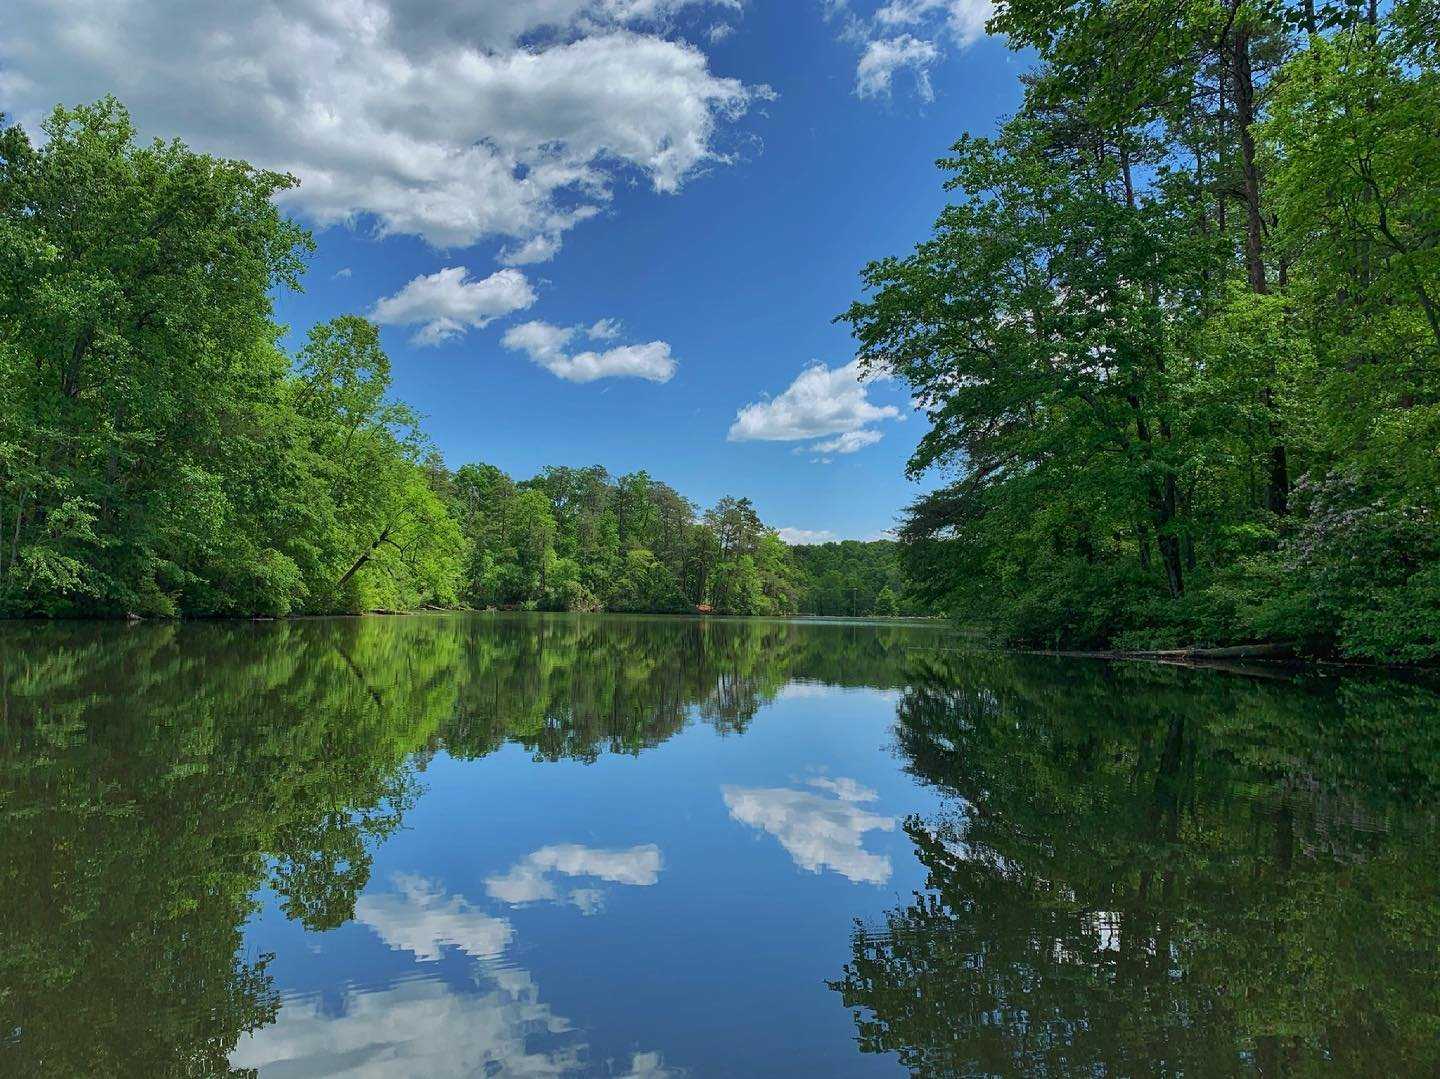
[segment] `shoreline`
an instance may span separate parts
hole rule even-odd
[[[425,605],[414,609],[277,615],[81,616],[0,616],[0,627],[45,624],[93,625],[118,624],[257,624],[335,619],[353,620],[433,615],[548,616],[680,619],[698,621],[785,621],[810,624],[940,627],[951,626],[956,636],[969,638],[976,649],[1012,655],[1111,662],[1150,662],[1158,665],[1277,678],[1284,673],[1333,669],[1343,671],[1440,676],[1440,666],[1400,662],[1371,661],[1314,656],[1298,651],[1293,642],[1275,642],[1229,646],[1192,646],[1179,648],[1139,650],[1111,649],[1056,649],[1011,647],[988,642],[972,628],[952,625],[942,616],[910,615],[823,615],[807,613],[764,615],[734,615],[687,611],[534,611]]]
[[[1237,646],[1198,647],[1158,650],[1109,650],[1001,649],[1014,654],[1073,659],[1095,659],[1109,662],[1124,661],[1150,662],[1161,665],[1273,676],[1286,669],[1299,671],[1325,668],[1395,674],[1408,673],[1433,676],[1440,673],[1440,668],[1415,663],[1372,661],[1312,656],[1295,650],[1290,645],[1269,644]]]
[[[351,619],[405,617],[428,615],[530,615],[679,618],[695,620],[775,620],[824,623],[922,624],[929,626],[946,625],[943,616],[911,615],[830,615],[806,613],[755,615],[684,611],[563,611],[457,607],[453,608],[428,605],[406,610],[377,609],[355,612],[321,612],[279,615],[202,615],[148,616],[126,615],[22,616],[0,616],[0,625],[67,624],[207,624],[226,623],[245,624],[286,622],[325,619]]]

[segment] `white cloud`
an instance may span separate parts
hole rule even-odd
[[[775,529],[781,540],[790,545],[800,545],[817,544],[834,541],[836,537],[835,532],[828,530],[810,530],[788,526]]]
[[[808,447],[809,452],[849,454],[879,442],[883,436],[880,431],[868,429],[849,431],[829,440],[817,442]]]
[[[593,340],[611,340],[616,338],[620,335],[622,327],[618,320],[607,318],[602,318],[591,325],[586,332],[587,336]]]
[[[735,121],[770,91],[715,74],[700,48],[673,37],[672,20],[685,8],[737,9],[737,0],[346,0],[251,4],[220,0],[8,0],[0,42],[0,103],[30,129],[57,102],[90,101],[112,91],[129,105],[145,134],[183,137],[196,148],[295,173],[303,182],[285,201],[322,226],[372,217],[380,233],[414,234],[443,249],[493,238],[511,241],[508,260],[519,263],[552,256],[564,232],[603,209],[617,180],[642,179],[658,192],[674,192],[706,166],[730,160],[723,145]]]
[[[873,404],[868,398],[868,385],[874,379],[862,380],[857,360],[832,369],[819,362],[805,369],[784,392],[771,400],[754,402],[740,409],[729,430],[729,441],[769,440],[789,441],[856,432],[872,423],[901,416],[900,410],[894,406]],[[880,440],[878,432],[868,431],[860,438],[869,439],[864,444]]]
[[[856,71],[855,94],[860,97],[890,97],[896,73],[909,70],[917,96],[926,103],[934,98],[930,71],[945,58],[942,39],[961,51],[984,35],[986,22],[994,13],[994,0],[886,0],[867,17],[856,13],[845,0],[827,0],[827,18],[841,17],[840,37],[862,49]]]
[[[629,1070],[621,1079],[671,1079],[686,1074],[684,1070],[677,1071],[665,1065],[661,1053],[654,1051],[642,1051],[633,1053]]]
[[[329,1007],[319,994],[289,998],[282,1004],[276,1021],[241,1039],[229,1057],[230,1066],[299,1079],[322,1076],[349,1079],[403,1079],[414,1076],[449,1079],[480,1075],[557,1076],[591,1071],[594,1053],[577,1026],[542,999],[534,978],[524,969],[477,964],[474,974],[477,989],[466,991],[434,979],[406,979],[379,990],[348,989],[338,1007]],[[677,1075],[654,1050],[633,1052],[626,1075],[641,1079],[657,1079]]]
[[[808,785],[823,790],[828,790],[843,801],[860,803],[875,801],[879,797],[877,792],[848,777],[838,777],[833,779],[826,777],[817,777],[808,781]]]
[[[386,1079],[419,1075],[450,1079],[497,1070],[505,1074],[558,1075],[581,1064],[584,1045],[565,1037],[573,1027],[540,1000],[534,982],[524,971],[509,970],[505,979],[491,982],[486,992],[463,993],[437,980],[410,979],[377,991],[347,991],[342,1009],[328,1009],[319,995],[285,1001],[275,1022],[240,1040],[228,1060],[233,1068],[267,1070],[293,1077],[345,1076],[349,1079]],[[529,1049],[541,1030],[564,1042],[546,1053]]]
[[[536,319],[511,327],[501,340],[505,348],[526,353],[533,362],[566,381],[585,383],[608,377],[634,377],[662,383],[672,378],[678,367],[667,342],[654,341],[643,344],[614,346],[603,351],[588,350],[576,353],[569,352],[567,347],[580,330],[575,327],[560,327]],[[615,336],[619,325],[604,319],[584,331],[589,337]]]
[[[486,879],[487,894],[492,898],[514,906],[537,902],[569,902],[588,915],[603,907],[604,892],[595,888],[579,888],[562,895],[554,876],[595,878],[605,882],[644,887],[655,884],[663,867],[662,851],[652,843],[619,850],[604,850],[577,844],[557,844],[537,849],[502,874]]]
[[[857,65],[855,92],[858,97],[888,96],[892,88],[893,77],[897,71],[908,69],[912,72],[917,94],[923,101],[932,101],[934,96],[928,70],[940,58],[940,51],[933,41],[923,40],[906,34],[891,38],[878,38],[869,41]]]
[[[335,272],[332,276],[333,279],[346,279],[351,277],[353,273],[352,269],[349,267],[343,267]]]
[[[453,945],[475,958],[470,968],[474,990],[459,989],[435,976],[401,978],[389,988],[346,990],[339,1007],[329,1007],[319,994],[286,997],[274,1022],[242,1038],[228,1057],[232,1067],[294,1077],[344,1076],[348,1079],[397,1079],[418,1075],[447,1079],[478,1075],[556,1076],[589,1071],[594,1057],[582,1031],[543,1000],[532,974],[500,957],[514,939],[510,923],[480,912],[461,896],[448,896],[438,883],[403,873],[392,878],[394,892],[360,897],[356,916],[393,948],[412,952],[420,964],[439,960],[442,946]],[[527,859],[558,872],[632,884],[653,884],[661,868],[659,849],[649,845],[625,851],[601,851],[570,844],[539,849]],[[660,1079],[681,1074],[667,1067],[658,1051],[633,1051],[625,1075],[637,1079]],[[601,897],[597,889],[581,890],[571,896],[582,909],[596,910]]]
[[[889,26],[934,26],[937,20],[943,20],[945,30],[958,46],[969,45],[984,35],[986,22],[994,14],[994,3],[990,0],[889,0],[876,13],[876,23]]]
[[[514,931],[508,922],[477,910],[464,897],[447,895],[438,883],[418,876],[401,874],[394,877],[395,892],[362,895],[356,905],[356,919],[370,927],[390,948],[412,952],[419,961],[432,962],[440,959],[442,946],[450,945],[475,958],[498,957],[512,941]]]
[[[398,292],[376,302],[369,316],[376,322],[389,325],[421,325],[420,329],[412,338],[413,344],[434,345],[463,334],[468,330],[482,328],[497,318],[530,307],[538,299],[534,290],[521,270],[503,269],[483,279],[471,280],[467,267],[457,266],[413,278]]]
[[[745,788],[725,785],[721,791],[731,818],[774,836],[800,868],[816,873],[826,867],[856,882],[883,884],[893,872],[889,858],[863,849],[863,834],[873,830],[892,831],[896,820],[861,809],[854,798],[829,798],[806,791],[784,788]],[[847,779],[810,781],[836,793],[873,795],[867,789]]]
[[[510,245],[500,252],[499,261],[503,264],[513,266],[547,262],[560,251],[561,241],[557,234],[535,236],[517,245]]]

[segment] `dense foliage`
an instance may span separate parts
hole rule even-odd
[[[808,613],[843,616],[885,616],[926,613],[928,608],[913,595],[905,575],[898,543],[887,540],[845,541],[793,547],[792,553],[802,578],[801,609]]]
[[[1109,0],[1080,6],[1057,0],[1008,0],[991,26],[1038,56],[1022,108],[994,138],[964,137],[941,164],[959,197],[910,257],[874,262],[865,273],[870,295],[847,312],[866,362],[906,379],[933,425],[910,462],[911,473],[947,469],[952,481],[913,504],[900,534],[915,587],[949,611],[1014,643],[1139,646],[1284,640],[1353,657],[1417,661],[1440,657],[1440,135],[1435,2],[1402,0],[1385,9],[1287,0]]]
[[[613,479],[603,468],[551,468],[519,484],[488,464],[447,470],[420,430],[418,416],[389,396],[390,366],[374,325],[350,315],[314,327],[297,353],[284,350],[270,299],[276,289],[298,289],[312,237],[278,212],[273,197],[296,184],[293,178],[193,152],[179,142],[140,145],[128,114],[114,99],[53,112],[38,146],[16,125],[0,131],[0,615],[276,615],[468,604],[569,610],[688,611],[701,604],[726,615],[789,614],[815,601],[825,613],[896,613],[905,605],[893,566],[877,577],[870,557],[848,558],[818,586],[747,499],[725,498],[702,515],[675,490],[641,472]]]
[[[517,482],[492,465],[466,465],[452,473],[437,472],[437,484],[461,524],[470,552],[461,595],[474,606],[631,612],[679,612],[703,606],[722,614],[761,615],[804,613],[862,616],[919,613],[922,606],[906,592],[894,542],[855,542],[789,547],[762,522],[749,498],[724,498],[703,513],[673,488],[642,471],[614,478],[602,467],[549,467],[531,479]]]
[[[896,747],[911,774],[954,800],[939,815],[909,817],[903,826],[927,872],[925,887],[877,921],[855,927],[850,961],[832,985],[852,1012],[863,1052],[895,1053],[914,1076],[1433,1074],[1440,1062],[1440,930],[1433,806],[1440,786],[1435,687],[1391,680],[1246,678],[1136,664],[1128,668],[950,653],[918,655],[897,711]]]
[[[725,614],[757,615],[793,613],[799,589],[787,546],[760,519],[749,499],[724,498],[701,516],[691,502],[642,471],[614,478],[603,468],[548,467],[535,477],[517,483],[495,466],[470,464],[439,476],[438,483],[455,512],[469,546],[462,596],[475,606],[525,607],[555,610],[686,611],[704,603]]]
[[[296,288],[311,238],[277,211],[272,197],[294,184],[293,178],[194,153],[178,142],[138,146],[129,116],[112,98],[93,106],[54,112],[37,147],[15,126],[0,134],[0,533],[0,611],[11,614],[233,614],[396,607],[454,599],[461,539],[422,468],[423,441],[411,412],[388,401],[389,366],[374,326],[351,316],[316,327],[297,356],[284,353],[271,314],[271,288]]]

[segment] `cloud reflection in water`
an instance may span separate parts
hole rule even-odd
[[[876,800],[876,793],[849,778],[821,778],[809,780],[809,786],[835,795],[828,797],[805,790],[786,788],[750,788],[726,785],[721,790],[731,818],[774,836],[799,867],[815,873],[826,867],[855,882],[883,884],[893,872],[889,857],[864,850],[863,835],[871,830],[892,831],[896,820],[870,812],[858,804]]]

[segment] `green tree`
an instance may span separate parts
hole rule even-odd
[[[270,290],[296,286],[310,237],[279,214],[272,197],[294,185],[294,178],[195,153],[179,142],[137,145],[129,115],[112,97],[91,106],[56,110],[45,123],[38,147],[16,126],[0,135],[0,476],[6,548],[0,567],[0,607],[25,613],[172,612],[187,581],[230,553],[209,545],[233,524],[220,483],[232,437],[245,438],[255,396],[265,396],[284,373],[274,356]]]
[[[1010,641],[1047,645],[1145,647],[1286,640],[1306,650],[1381,659],[1426,660],[1440,653],[1440,568],[1434,543],[1439,342],[1433,308],[1440,289],[1433,125],[1436,62],[1429,6],[1405,1],[1384,13],[1347,4],[1108,0],[1079,7],[1056,0],[1007,0],[992,25],[1038,57],[1021,109],[993,139],[963,138],[943,164],[958,198],[911,256],[872,263],[864,275],[869,295],[846,313],[870,368],[894,372],[909,384],[932,424],[909,464],[911,474],[952,470],[955,478],[911,505],[901,530],[906,572],[918,598]]]
[[[454,601],[467,544],[444,499],[452,496],[411,411],[389,399],[390,369],[375,327],[351,315],[314,327],[296,357],[283,353],[272,314],[272,291],[297,286],[311,237],[279,213],[273,198],[294,185],[294,178],[195,153],[179,142],[140,145],[126,110],[110,97],[93,106],[54,112],[37,147],[15,126],[0,134],[0,418],[0,610],[12,614],[261,614],[405,607]]]
[[[706,603],[710,599],[713,585],[713,577],[722,555],[720,542],[713,529],[703,524],[692,524],[686,528],[683,550],[682,580],[687,597],[695,604]]]
[[[705,524],[714,530],[719,540],[722,555],[726,560],[742,555],[753,554],[765,530],[749,498],[735,498],[727,496],[719,500],[704,516]]]
[[[722,614],[739,615],[759,615],[768,613],[769,603],[765,594],[762,579],[752,556],[742,555],[735,559],[723,561],[716,566],[712,582],[712,598],[715,609]]]

